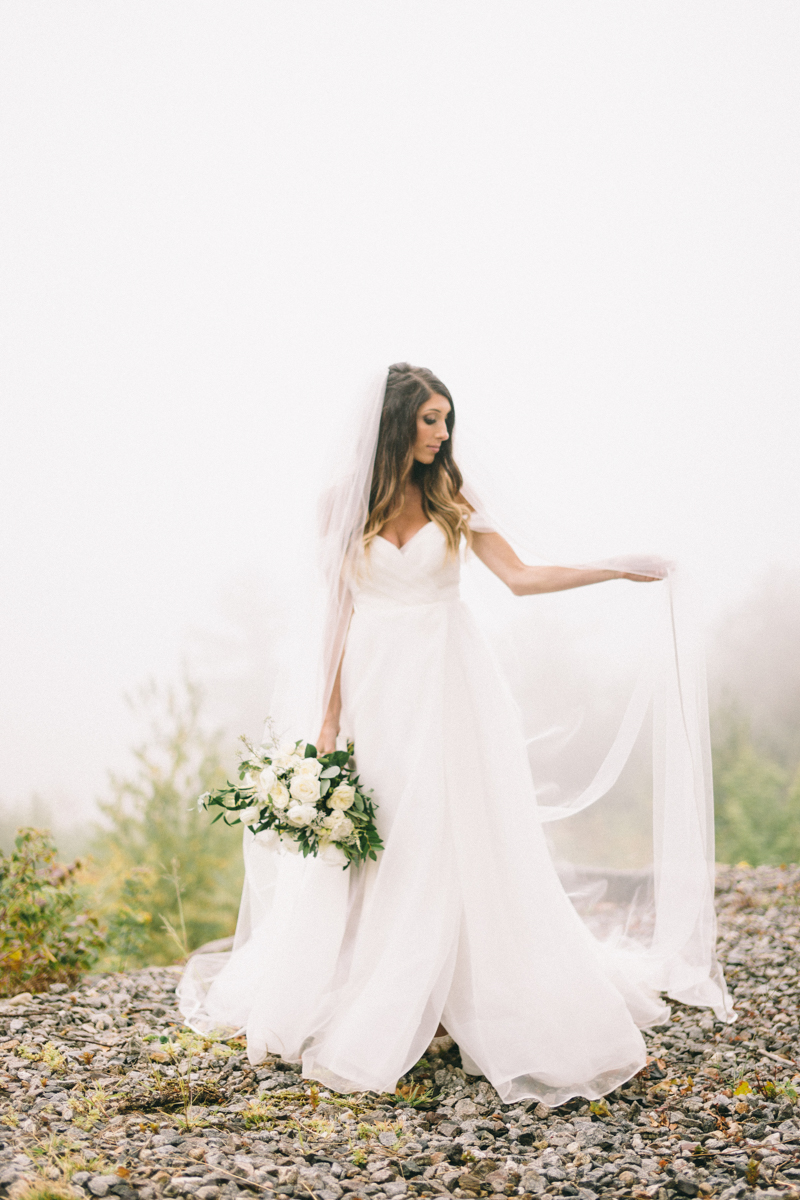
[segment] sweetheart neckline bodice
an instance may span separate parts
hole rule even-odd
[[[460,565],[458,557],[446,555],[446,536],[437,524],[431,521],[419,529],[401,548],[378,535],[361,558],[354,583],[353,594],[356,608],[372,605],[419,605],[458,599]],[[377,542],[387,549],[375,551]]]
[[[385,543],[401,553],[417,539],[422,532],[428,527],[435,524],[432,520],[429,520],[413,533],[402,545],[398,546],[379,533],[376,538]]]

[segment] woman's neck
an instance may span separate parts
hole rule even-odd
[[[420,486],[409,476],[404,487],[404,500],[403,505],[399,513],[382,527],[379,532],[381,537],[397,546],[401,547],[415,535],[422,527],[428,523],[428,517],[424,510],[422,501],[423,495]]]

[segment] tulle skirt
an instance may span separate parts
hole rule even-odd
[[[359,603],[350,626],[342,669],[343,731],[354,738],[359,776],[374,791],[385,848],[376,862],[349,870],[266,850],[245,830],[247,880],[234,952],[229,956],[201,955],[191,960],[180,987],[182,1009],[194,1027],[233,1026],[246,1029],[250,1060],[256,1064],[269,1052],[302,1063],[303,1074],[338,1091],[390,1090],[424,1053],[441,1020],[459,1046],[465,1071],[486,1075],[505,1103],[532,1095],[553,1107],[576,1095],[596,1099],[636,1074],[647,1062],[641,1029],[664,1020],[669,1012],[649,983],[644,960],[595,939],[577,914],[559,881],[540,825],[518,710],[493,656],[464,604],[454,598],[423,604]]]

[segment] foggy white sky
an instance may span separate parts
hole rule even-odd
[[[405,357],[437,370],[515,473],[529,472],[544,527],[622,549],[659,549],[699,565],[711,615],[773,563],[799,563],[798,372],[798,8],[795,3],[404,0],[258,2],[7,0],[0,10],[2,437],[0,445],[0,803],[12,810],[38,791],[67,818],[86,811],[137,734],[122,696],[150,676],[171,679],[204,630],[252,626],[227,664],[214,709],[222,718],[255,689],[267,632],[258,619],[291,552],[291,508],[314,489],[315,422],[364,370]]]

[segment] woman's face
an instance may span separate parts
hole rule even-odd
[[[417,412],[417,435],[413,450],[414,460],[426,464],[432,463],[443,442],[450,438],[446,423],[446,419],[451,410],[451,404],[447,399],[439,395],[433,395],[421,405]]]

